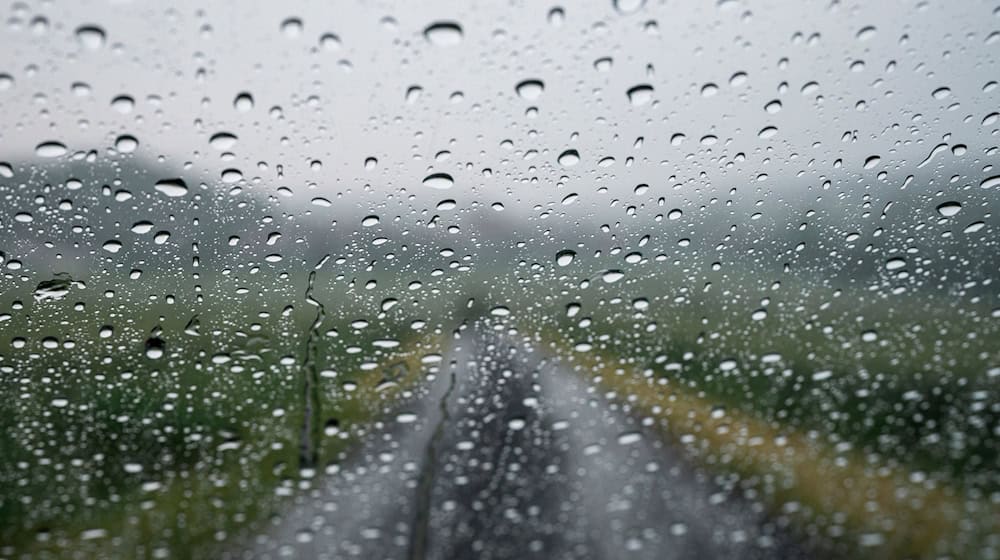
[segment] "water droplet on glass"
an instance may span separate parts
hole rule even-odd
[[[938,205],[936,209],[939,214],[945,217],[951,217],[956,215],[962,208],[961,204],[955,201],[948,201]]]
[[[872,26],[866,26],[857,31],[856,37],[858,40],[865,41],[872,39],[877,33],[876,27]]]
[[[946,99],[951,93],[951,89],[947,87],[941,87],[933,90],[932,95],[935,99],[940,100]]]
[[[535,100],[544,92],[544,84],[541,80],[533,79],[529,79],[520,82],[516,86],[516,93],[522,98],[528,100]]]
[[[122,135],[117,138],[115,142],[115,147],[118,152],[123,153],[131,153],[135,151],[139,144],[138,140],[134,137],[130,135]]]
[[[580,159],[578,151],[574,149],[568,149],[561,153],[558,157],[558,163],[565,167],[570,167],[575,165],[579,163]]]
[[[302,20],[296,17],[291,17],[282,21],[280,28],[282,34],[289,38],[295,38],[301,35],[303,28],[303,24]]]
[[[111,104],[112,108],[119,113],[124,114],[130,113],[134,108],[135,103],[133,97],[126,95],[119,95],[112,99]]]
[[[148,359],[159,359],[165,354],[165,342],[158,337],[151,337],[145,341],[145,354]]]
[[[67,147],[61,143],[53,141],[49,141],[38,144],[35,149],[35,153],[40,157],[49,158],[59,157],[67,153]]]
[[[75,34],[78,41],[85,49],[94,50],[101,48],[105,44],[106,36],[105,32],[102,28],[95,25],[85,25],[77,28]]]
[[[186,195],[188,191],[188,188],[185,182],[179,178],[168,178],[157,181],[154,186],[155,190],[159,191],[169,197],[180,197]]]
[[[651,85],[645,84],[639,84],[627,90],[627,96],[630,102],[634,106],[641,106],[649,103],[652,99],[654,89]]]
[[[622,14],[628,14],[636,12],[644,6],[646,0],[613,0],[613,5],[616,11]]]
[[[559,7],[553,7],[549,12],[547,18],[548,22],[555,27],[560,27],[564,23],[565,15],[563,8]]]
[[[221,151],[226,151],[231,149],[237,142],[237,138],[235,135],[225,132],[221,132],[214,134],[210,137],[209,142],[210,146],[215,149]]]
[[[610,284],[616,282],[620,280],[625,276],[623,272],[619,270],[608,270],[602,274],[602,280],[606,283]]]
[[[459,44],[463,38],[463,31],[461,26],[457,23],[449,21],[441,21],[433,23],[425,28],[424,35],[428,42],[437,46],[451,46]]]
[[[570,265],[576,257],[576,253],[571,250],[561,250],[556,255],[556,262],[559,266],[564,267]]]
[[[234,108],[241,112],[249,112],[254,106],[254,100],[251,94],[246,92],[241,92],[234,98]]]
[[[449,174],[441,173],[436,173],[427,176],[423,179],[422,184],[430,188],[441,190],[446,190],[451,188],[454,184],[454,180]]]

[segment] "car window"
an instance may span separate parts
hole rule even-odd
[[[1000,201],[1000,7],[994,2],[717,0],[713,1],[244,3],[16,0],[3,6],[0,90],[0,558],[1000,558],[1000,249],[995,212]]]

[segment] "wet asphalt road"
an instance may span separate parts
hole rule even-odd
[[[236,558],[504,559],[621,559],[802,558],[811,557],[786,531],[775,526],[760,506],[693,466],[652,431],[589,388],[577,375],[521,342],[515,342],[482,329],[469,329],[456,340],[425,397],[400,410],[417,416],[414,422],[389,421],[384,431],[370,434],[336,473],[318,480],[313,490],[301,494],[287,512],[230,556]]]

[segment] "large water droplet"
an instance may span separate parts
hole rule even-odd
[[[567,266],[572,263],[576,256],[575,252],[571,250],[561,250],[556,255],[556,262],[559,266],[563,267]]]
[[[520,82],[516,86],[516,93],[522,98],[528,100],[535,100],[544,92],[544,84],[541,80],[533,79],[529,79]]]
[[[936,209],[939,214],[945,217],[951,217],[957,214],[962,208],[961,204],[955,201],[948,201],[938,205]]]
[[[580,159],[578,151],[574,149],[568,149],[561,153],[558,157],[558,163],[565,167],[570,167],[575,165],[579,163]]]
[[[622,14],[628,14],[636,12],[644,6],[646,0],[613,0],[613,5],[616,11]]]
[[[91,50],[95,50],[101,48],[105,44],[106,36],[105,32],[102,28],[95,25],[85,25],[77,28],[75,34],[78,41],[83,47]]]
[[[639,84],[627,90],[627,96],[630,102],[634,106],[641,106],[649,103],[652,99],[654,89],[651,85],[645,84]]]
[[[169,197],[180,197],[186,195],[188,191],[188,188],[185,182],[179,178],[168,178],[157,181],[154,186],[155,190],[159,191]]]
[[[602,274],[602,280],[606,283],[612,283],[616,282],[620,280],[625,276],[624,273],[619,270],[608,270]]]
[[[230,150],[235,144],[238,138],[234,135],[226,132],[221,132],[215,134],[210,137],[209,142],[211,147],[217,150],[223,151]]]
[[[234,98],[234,107],[241,112],[249,112],[254,106],[254,100],[251,94],[247,92],[241,92]]]
[[[53,141],[47,141],[37,145],[35,151],[36,155],[40,157],[49,158],[59,157],[67,153],[67,147],[61,143]]]
[[[290,17],[282,21],[280,28],[282,34],[289,38],[296,38],[302,34],[303,28],[303,23],[301,19],[296,17]]]
[[[425,28],[424,33],[425,38],[431,43],[437,46],[451,46],[459,44],[463,38],[463,31],[461,26],[457,23],[449,21],[439,21],[431,24]]]
[[[134,137],[130,135],[122,135],[117,138],[115,144],[116,150],[120,153],[131,153],[135,151],[139,144],[138,140]]]
[[[441,190],[450,189],[454,184],[454,180],[449,174],[441,173],[437,173],[426,176],[421,183],[430,188]]]

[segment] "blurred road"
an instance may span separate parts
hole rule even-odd
[[[453,345],[426,397],[388,421],[388,429],[370,435],[337,472],[320,480],[312,491],[304,493],[287,512],[229,558],[502,559],[572,559],[805,558],[810,556],[787,532],[775,526],[760,507],[691,465],[652,432],[581,382],[580,377],[526,345],[482,329],[468,329]]]

